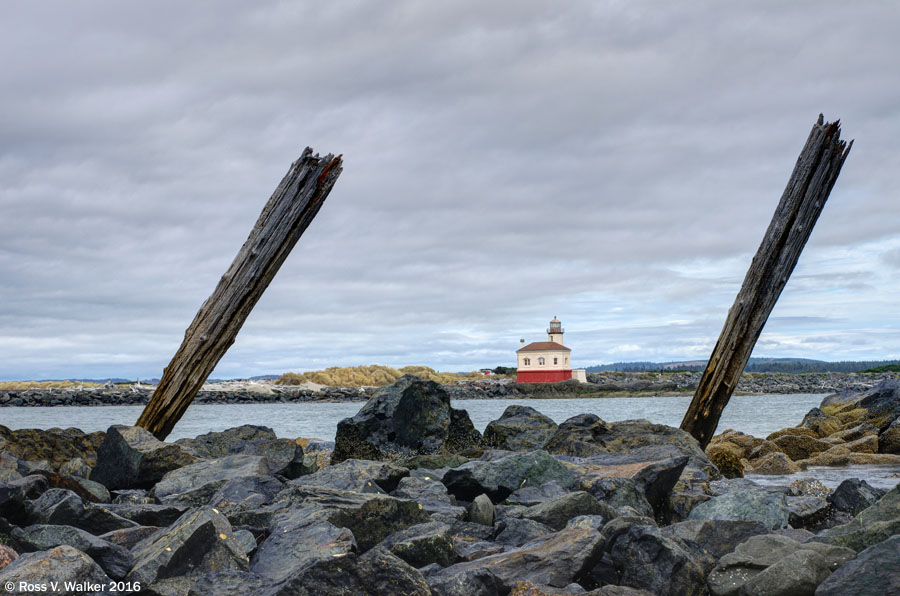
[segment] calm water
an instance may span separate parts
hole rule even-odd
[[[167,440],[173,440],[245,424],[270,426],[280,438],[312,437],[333,441],[338,421],[357,413],[364,402],[338,403],[192,405]],[[672,397],[611,398],[607,399],[536,399],[454,400],[453,406],[467,410],[476,428],[483,432],[489,422],[498,418],[508,405],[520,404],[532,407],[559,423],[579,413],[593,413],[607,421],[644,418],[656,423],[679,426],[690,401],[691,397]],[[792,395],[734,396],[724,411],[719,427],[720,431],[730,428],[761,437],[779,429],[798,424],[809,409],[818,405],[825,394],[796,394]],[[107,429],[112,424],[134,424],[144,406],[116,406],[70,407],[0,407],[0,423],[10,428],[76,427],[88,432]]]

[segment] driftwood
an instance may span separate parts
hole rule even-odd
[[[312,150],[308,147],[290,169],[269,200],[245,243],[209,298],[204,303],[186,331],[183,342],[167,367],[150,401],[137,421],[137,425],[145,428],[161,440],[168,436],[216,365],[232,344],[242,325],[296,243],[315,216],[342,171],[341,157],[312,155]]]
[[[680,428],[697,439],[702,447],[706,447],[714,434],[720,418],[748,361],[754,346],[793,269],[833,187],[852,145],[840,140],[840,122],[824,123],[821,114],[802,151],[759,249],[752,262],[732,307]]]

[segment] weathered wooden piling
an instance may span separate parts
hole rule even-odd
[[[821,114],[800,155],[763,240],[752,262],[732,307],[680,428],[696,438],[704,449],[715,433],[721,414],[727,404],[748,361],[754,346],[803,249],[833,187],[852,145],[840,140],[840,122],[825,123]]]
[[[185,334],[183,342],[167,367],[150,401],[137,421],[137,425],[145,428],[162,440],[170,433],[216,365],[232,344],[242,325],[292,249],[317,213],[342,171],[342,159],[330,154],[321,158],[307,147],[300,158],[295,161],[265,206],[248,238],[210,296],[203,304]]]

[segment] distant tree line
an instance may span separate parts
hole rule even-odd
[[[877,372],[900,371],[900,361],[894,360],[862,361],[842,361],[832,362],[808,359],[776,358],[751,358],[744,372],[804,373],[839,372],[843,373],[862,372]],[[705,362],[701,364],[694,362],[621,362],[588,367],[586,372],[609,372],[613,371],[626,372],[669,371],[675,372],[694,371],[702,371],[705,367]]]

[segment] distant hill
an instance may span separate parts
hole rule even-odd
[[[833,362],[801,358],[754,358],[749,359],[745,372],[767,372],[790,373],[823,372],[859,372],[899,365],[900,361],[892,360],[868,361],[841,361]],[[706,361],[696,361],[650,362],[646,361],[624,362],[592,366],[587,368],[587,372],[630,371],[660,371],[664,370],[679,371],[702,371],[705,367]],[[881,369],[875,372],[886,372]]]

